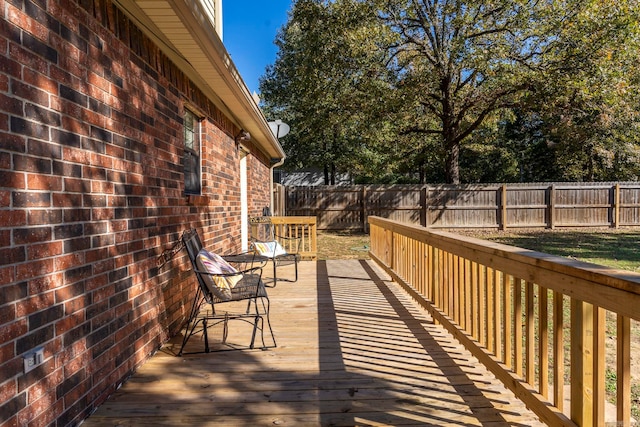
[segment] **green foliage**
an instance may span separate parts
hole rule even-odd
[[[294,165],[318,166],[357,174],[368,169],[381,169],[387,162],[387,155],[381,147],[392,134],[390,122],[378,118],[385,115],[385,111],[378,100],[389,92],[388,71],[384,65],[386,52],[377,46],[389,33],[375,17],[375,13],[367,3],[350,0],[327,2],[311,0],[300,0],[295,3],[287,24],[280,32],[276,42],[280,50],[275,64],[268,68],[260,86],[269,113],[288,121],[292,129],[287,141],[296,141],[284,146]]]
[[[278,57],[261,81],[264,112],[270,120],[279,118],[290,124],[292,131],[282,142],[288,157],[288,168],[319,166],[325,170],[329,184],[333,173],[348,172],[359,182],[499,182],[554,180],[634,180],[640,176],[639,132],[640,128],[640,8],[635,0],[495,0],[445,1],[385,0],[296,0],[287,23],[277,35]]]

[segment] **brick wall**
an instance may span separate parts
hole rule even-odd
[[[207,245],[224,254],[240,249],[239,155],[232,137],[239,131],[110,1],[83,1],[0,0],[0,223],[0,426],[74,425],[80,422],[182,325],[195,285],[184,253],[159,270],[156,265],[157,255],[179,238],[185,227],[197,226]],[[182,166],[184,101],[204,115],[203,196],[184,197]],[[269,202],[268,159],[252,146],[249,167],[250,214],[258,214]],[[39,347],[44,349],[44,363],[24,375],[22,355]]]

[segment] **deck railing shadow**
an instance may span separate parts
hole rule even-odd
[[[175,337],[143,366],[102,406],[85,422],[84,426],[121,425],[318,425],[476,425],[496,422],[523,427],[531,425],[523,405],[513,407],[514,398],[509,399],[497,380],[488,378],[487,372],[457,343],[380,270],[369,261],[345,260],[337,261],[301,262],[301,281],[269,290],[272,301],[272,321],[279,347],[266,350],[232,351],[176,357],[181,341],[181,335]],[[197,339],[188,344],[198,346]]]
[[[499,422],[514,426],[529,426],[529,420],[520,423],[516,421],[520,413],[506,409],[511,402],[499,391],[493,389],[494,383],[486,379],[486,371],[477,372],[477,365],[459,345],[452,344],[450,336],[421,310],[412,310],[391,290],[390,281],[382,278],[367,261],[359,259],[360,269],[351,268],[351,274],[335,274],[325,261],[319,261],[317,267],[318,301],[323,301],[327,309],[319,308],[320,318],[320,372],[335,370],[334,352],[339,351],[345,375],[359,383],[365,383],[370,392],[380,395],[389,390],[398,406],[386,412],[380,410],[380,400],[366,400],[370,407],[344,408],[348,412],[358,416],[351,425],[398,425],[419,422],[435,425],[460,422],[464,424],[470,420],[483,424]],[[326,410],[322,410],[322,425],[330,425],[337,420]],[[363,392],[354,386],[352,393]],[[347,420],[341,419],[340,426]]]

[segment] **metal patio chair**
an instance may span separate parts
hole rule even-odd
[[[251,246],[256,254],[271,261],[273,266],[273,285],[270,287],[275,287],[278,280],[293,282],[297,282],[298,278],[298,263],[300,259],[299,250],[301,239],[297,237],[293,237],[277,234],[275,226],[271,221],[271,217],[266,214],[261,217],[256,217],[250,218],[250,228],[253,232],[251,239]],[[295,274],[294,279],[278,278],[277,272],[278,268],[287,265],[294,265]]]
[[[276,347],[276,343],[269,317],[269,300],[262,277],[262,267],[253,267],[239,271],[232,267],[219,256],[203,249],[201,241],[195,229],[185,230],[182,236],[182,241],[186,249],[198,282],[198,286],[186,327],[185,333],[178,356],[182,355],[189,339],[198,332],[202,332],[204,337],[204,352],[208,353],[212,350],[209,343],[208,328],[222,324],[222,344],[226,345],[225,349],[254,348],[257,333],[260,333],[261,349]],[[253,326],[249,347],[240,347],[227,341],[229,330],[229,321],[240,320]],[[270,337],[272,344],[265,344],[265,330]],[[238,302],[247,301],[246,306]]]

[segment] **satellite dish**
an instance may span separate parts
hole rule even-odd
[[[285,136],[289,133],[290,129],[290,126],[280,120],[276,120],[268,123],[273,133],[276,137],[277,139],[281,138]]]

